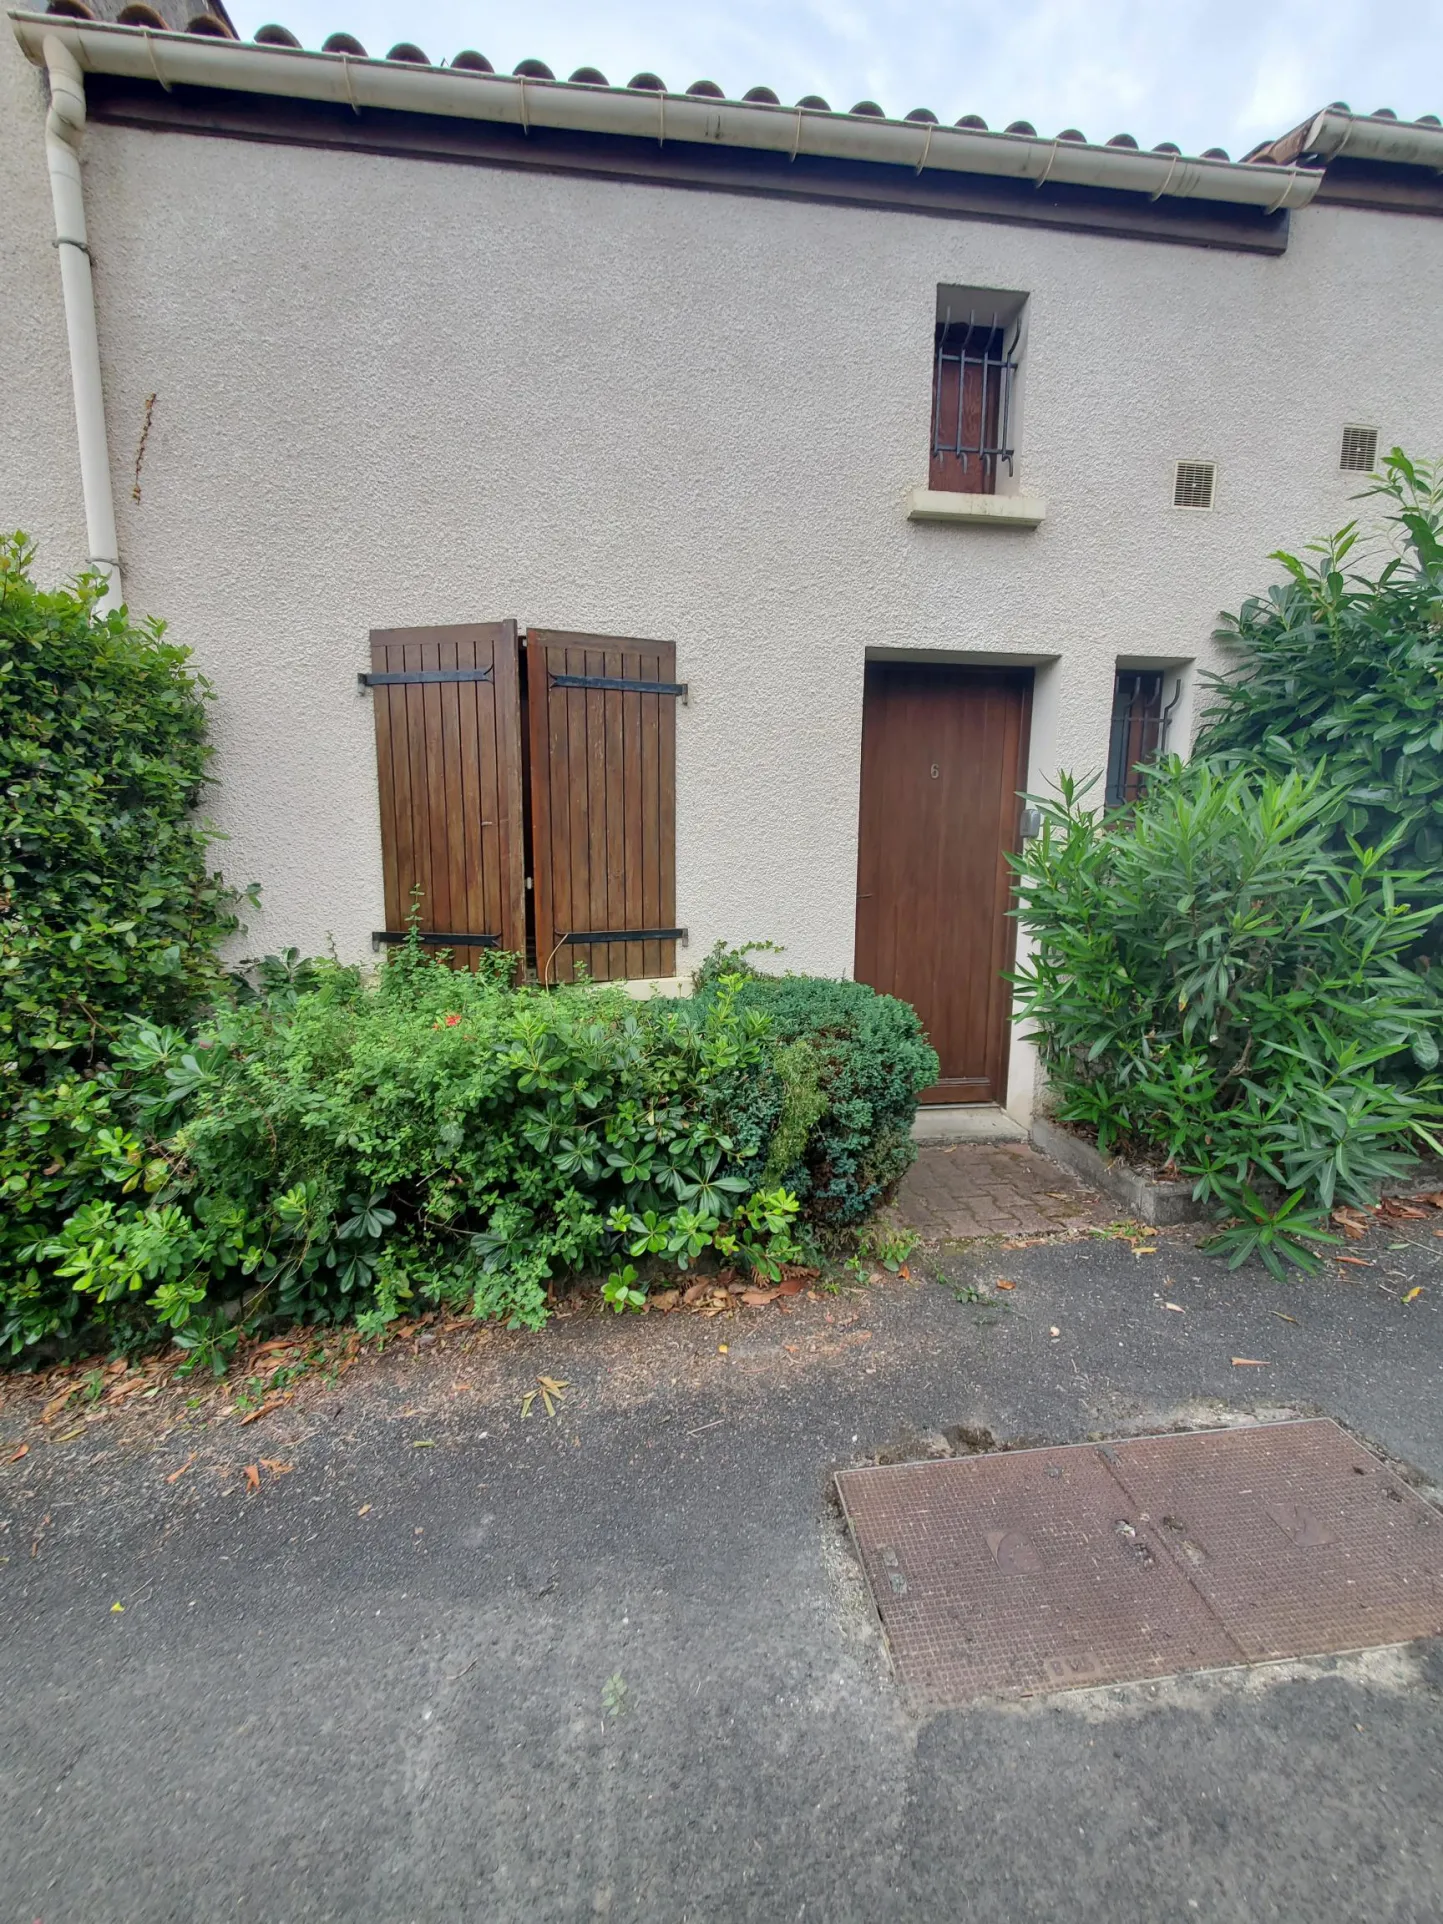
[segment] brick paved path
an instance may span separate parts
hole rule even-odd
[[[977,1237],[1045,1234],[1110,1221],[1118,1206],[1078,1183],[1071,1175],[1024,1143],[963,1144],[923,1147],[901,1188],[895,1209],[900,1219],[928,1240],[958,1240]]]

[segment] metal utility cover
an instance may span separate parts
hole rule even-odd
[[[1443,1519],[1334,1423],[1315,1420],[844,1471],[836,1479],[900,1682],[919,1707],[938,1708],[992,1695],[1013,1696],[1386,1644],[1443,1632]]]

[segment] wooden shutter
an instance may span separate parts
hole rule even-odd
[[[413,888],[419,888],[419,927],[437,937],[471,937],[453,945],[453,965],[474,970],[480,947],[495,946],[521,955],[526,951],[519,686],[516,624],[510,622],[371,631],[372,674],[365,678],[374,699],[386,928],[376,934],[387,942],[403,938],[408,925]]]
[[[537,972],[542,982],[574,980],[578,961],[597,980],[674,975],[676,968],[675,887],[675,735],[677,698],[674,644],[531,629],[526,644]],[[661,692],[595,683],[657,684]]]

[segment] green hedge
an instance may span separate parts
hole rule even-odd
[[[193,1032],[136,1022],[115,1038],[108,1066],[71,1086],[85,1093],[67,1136],[49,1131],[65,1202],[18,1193],[10,1264],[0,1275],[0,1336],[17,1355],[41,1340],[147,1342],[164,1333],[219,1366],[241,1326],[348,1316],[376,1331],[414,1300],[451,1303],[530,1327],[543,1321],[554,1281],[609,1269],[616,1306],[639,1300],[636,1265],[653,1278],[707,1259],[771,1276],[834,1230],[861,1224],[909,1163],[911,1105],[936,1068],[911,1011],[852,985],[713,974],[695,1000],[637,1003],[615,988],[512,988],[507,958],[487,958],[480,974],[459,973],[411,946],[391,957],[375,982],[330,963],[272,972],[259,996],[224,1004]]]
[[[738,1135],[749,1129],[768,1142],[764,1171],[787,1184],[802,1200],[806,1217],[822,1231],[855,1228],[891,1197],[916,1155],[911,1133],[918,1093],[936,1080],[940,1065],[911,1006],[854,981],[791,975],[773,977],[746,971],[739,1006],[765,1014],[780,1049],[769,1076],[752,1081],[727,1112]],[[734,957],[725,955],[702,970],[698,994],[705,1001],[715,969],[734,967]]]

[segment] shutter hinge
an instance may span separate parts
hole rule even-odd
[[[688,945],[688,930],[683,927],[613,930],[569,932],[560,937],[560,945],[587,945],[620,942],[679,941],[683,947]]]
[[[415,937],[423,945],[449,947],[466,947],[498,949],[501,945],[498,935],[486,933],[478,934],[418,930]],[[410,939],[410,931],[381,930],[372,932],[371,940],[373,951],[383,946],[402,945]]]
[[[396,685],[472,683],[493,681],[493,670],[488,668],[420,670],[397,672],[364,672],[357,675],[358,684],[362,689]]]
[[[637,679],[621,677],[552,674],[549,678],[550,687],[583,688],[622,692],[635,692],[662,696],[679,697],[684,705],[688,705],[688,684]]]

